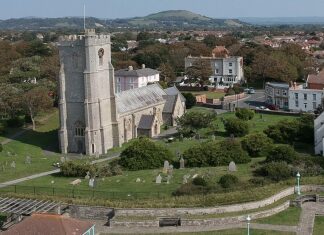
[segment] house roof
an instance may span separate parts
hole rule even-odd
[[[173,113],[174,107],[175,106],[178,95],[167,95],[166,97],[165,95],[166,102],[163,109],[163,113]]]
[[[149,68],[140,68],[142,69],[133,70],[127,69],[123,69],[115,71],[115,76],[118,77],[145,77],[154,75],[159,74],[159,71]]]
[[[142,129],[149,130],[152,128],[154,120],[154,115],[142,115],[140,121],[138,125],[138,129]]]
[[[267,82],[267,85],[274,86],[272,87],[284,88],[289,89],[289,84],[285,83],[281,83],[271,82]]]
[[[186,100],[185,98],[181,93],[176,87],[177,86],[172,86],[174,87],[170,87],[163,90],[168,94],[166,95],[172,96],[176,95],[180,95],[181,102],[185,102]]]
[[[307,83],[318,84],[324,84],[324,71],[323,69],[320,73],[316,74],[312,74],[308,75],[307,82]]]
[[[15,225],[8,230],[1,233],[4,235],[40,235],[44,234],[57,235],[81,235],[88,231],[94,224],[84,221],[82,221],[67,217],[59,215],[47,214],[33,214],[26,218],[19,223]]]
[[[150,85],[134,89],[127,90],[116,94],[116,99],[117,111],[121,114],[153,105],[161,103],[166,101],[162,97],[166,95],[166,93],[158,84],[154,84]]]

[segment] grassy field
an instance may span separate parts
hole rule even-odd
[[[199,91],[201,92],[190,92],[195,96],[199,95],[203,95],[205,94],[208,100],[209,99],[219,99],[225,96],[225,93],[221,92],[204,91]]]
[[[18,178],[53,169],[52,164],[53,162],[57,162],[59,158],[58,149],[58,140],[57,136],[58,120],[58,113],[55,109],[43,123],[40,119],[38,123],[36,131],[28,129],[25,133],[9,143],[3,146],[3,150],[0,154],[0,182],[2,182]],[[31,164],[24,164],[27,156],[31,156]],[[14,161],[16,164],[16,168],[12,168],[10,164]],[[15,130],[9,130],[8,133],[13,134]],[[1,139],[5,139],[3,135]]]
[[[315,220],[313,231],[313,235],[323,235],[324,229],[324,217],[322,216],[317,216],[316,215]]]
[[[155,235],[242,235],[247,233],[247,230],[245,229],[233,229],[229,230],[212,231],[204,232],[199,232],[179,233],[155,233],[153,234]],[[296,233],[285,232],[281,232],[268,230],[264,230],[250,229],[250,234],[257,235],[293,235]],[[109,233],[109,234],[110,235],[114,235],[113,233]],[[103,234],[103,233],[100,235],[108,235],[108,234]],[[150,234],[150,235],[154,235],[152,234]]]
[[[275,215],[265,218],[254,221],[256,223],[274,224],[279,225],[298,225],[301,211],[301,208],[293,207],[289,207],[288,209]]]

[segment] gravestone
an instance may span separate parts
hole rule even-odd
[[[197,140],[200,140],[200,134],[198,132],[195,136],[196,141]]]
[[[88,180],[90,179],[90,174],[89,170],[86,174],[85,179]]]
[[[169,166],[169,162],[168,161],[164,161],[163,173],[166,174],[168,172]]]
[[[63,163],[67,160],[66,159],[63,155],[60,159],[61,163]]]
[[[231,161],[228,167],[228,170],[231,172],[236,172],[237,170],[235,162]]]
[[[14,160],[10,165],[12,169],[13,167],[15,169],[16,168],[16,164]]]
[[[188,179],[190,178],[190,175],[184,175],[183,178],[183,182],[181,183],[185,184],[188,183]]]
[[[141,182],[141,180],[142,179],[138,178],[136,180],[137,183]]]
[[[193,175],[192,179],[195,179],[198,175],[199,174],[194,174],[196,175]]]
[[[51,184],[54,184],[56,182],[53,180],[52,179]]]
[[[180,162],[180,169],[184,169],[185,167],[185,163],[183,157],[181,157]]]
[[[162,178],[160,174],[156,177],[156,184],[161,184]]]
[[[170,165],[168,171],[167,172],[168,176],[172,176],[173,174],[173,165]]]
[[[25,164],[31,164],[31,157],[29,156],[27,156],[25,160]]]
[[[77,179],[71,182],[69,183],[74,186],[80,184],[82,182],[81,179]]]
[[[96,183],[95,180],[95,178],[90,178],[89,183],[89,187],[90,187],[94,188]]]
[[[99,159],[100,157],[98,150],[96,153],[96,159]]]
[[[167,177],[167,184],[169,184],[172,177],[173,176],[169,175]]]
[[[213,141],[214,139],[215,141],[216,137],[213,133],[212,138]]]

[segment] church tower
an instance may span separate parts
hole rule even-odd
[[[96,35],[94,29],[87,29],[84,35],[74,35],[62,37],[59,43],[60,61],[61,65],[59,81],[60,89],[60,99],[59,103],[60,115],[60,128],[59,132],[60,148],[62,153],[85,153],[89,155],[93,155],[97,153],[104,154],[111,148],[119,145],[119,137],[115,96],[114,87],[114,70],[111,61],[111,44],[109,35]]]

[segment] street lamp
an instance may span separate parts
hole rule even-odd
[[[247,235],[250,235],[250,225],[251,217],[248,215],[246,219],[247,221]]]
[[[298,171],[296,175],[297,181],[297,194],[300,195],[301,194],[300,189],[300,176],[301,176],[299,172]]]

